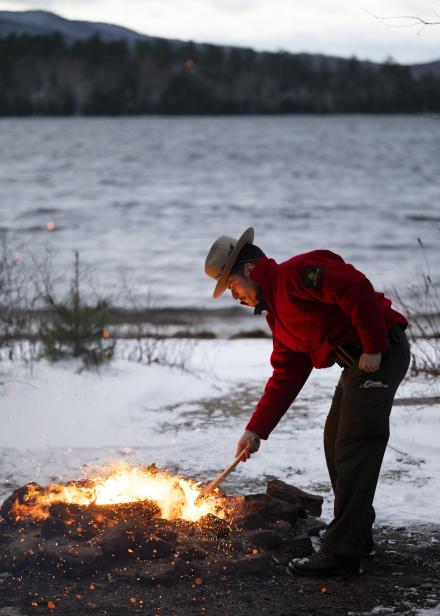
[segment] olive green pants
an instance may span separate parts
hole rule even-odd
[[[393,335],[389,348],[382,355],[380,370],[371,374],[360,370],[356,361],[353,367],[344,369],[334,395],[324,429],[324,446],[327,465],[334,493],[334,517],[327,529],[324,541],[324,549],[359,559],[366,540],[370,533],[375,516],[373,501],[382,462],[389,437],[389,419],[396,390],[406,373],[410,362],[410,348],[404,330],[393,331]]]

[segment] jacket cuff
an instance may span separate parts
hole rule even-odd
[[[245,430],[253,432],[262,440],[267,440],[269,436],[270,432],[270,430],[268,430],[259,424],[259,422],[251,419],[247,425],[246,424]]]

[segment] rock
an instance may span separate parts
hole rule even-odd
[[[112,528],[107,529],[103,534],[98,543],[105,554],[114,558],[128,557],[139,545],[142,538],[144,530],[129,522],[124,524],[120,524]]]
[[[266,549],[275,549],[281,545],[283,541],[279,534],[275,530],[265,529],[257,529],[246,532],[247,539],[254,545],[261,548]]]
[[[143,536],[133,553],[133,556],[149,560],[166,558],[174,554],[176,548],[176,544],[164,540],[154,535],[150,535],[148,536]]]
[[[56,539],[50,539],[44,546],[42,557],[42,561],[46,564],[52,564],[59,570],[66,574],[71,574],[77,576],[82,576],[89,575],[102,566],[104,560],[102,551],[97,545],[90,542],[84,542],[78,543],[65,541],[61,542]]]
[[[208,557],[208,552],[200,546],[196,544],[192,544],[194,545],[189,545],[184,548],[179,554],[179,558],[185,561],[204,560]]]
[[[180,571],[174,560],[173,561],[151,562],[137,567],[136,571],[138,579],[142,582],[146,582],[152,584],[169,584],[175,582],[180,575]]]
[[[318,517],[322,514],[322,509],[323,497],[317,495],[313,495],[303,491],[296,487],[276,479],[268,482],[267,487],[267,494],[273,497],[303,508],[308,514]]]
[[[284,520],[289,522],[294,525],[298,518],[297,507],[291,504],[272,497],[266,494],[257,494],[248,496],[230,497],[228,500],[228,510],[231,521],[240,527],[249,529],[254,528],[263,528],[271,524],[277,520]]]
[[[308,556],[314,552],[312,542],[310,536],[304,533],[288,541],[288,546],[291,558],[300,558]]]

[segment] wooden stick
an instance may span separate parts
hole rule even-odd
[[[226,469],[205,487],[200,493],[199,498],[206,496],[210,493],[223,482],[226,478],[237,466],[241,460],[244,451],[243,449],[240,453]]]

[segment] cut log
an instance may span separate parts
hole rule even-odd
[[[255,494],[244,496],[236,496],[228,498],[229,516],[231,521],[239,527],[249,529],[271,526],[277,520],[285,520],[294,525],[298,518],[298,509],[297,505],[278,499],[266,494]]]
[[[265,550],[270,550],[275,549],[282,545],[283,541],[280,535],[275,530],[267,529],[256,529],[254,530],[248,531],[246,535],[248,540],[254,545]]]
[[[232,559],[225,561],[222,570],[225,575],[250,575],[263,573],[270,576],[271,568],[271,556],[267,552],[259,551],[257,553],[240,557],[234,560]]]
[[[323,497],[307,493],[296,487],[288,484],[280,480],[275,479],[268,482],[267,487],[267,494],[273,497],[300,507],[304,509],[308,513],[313,516],[320,517],[322,512]]]

